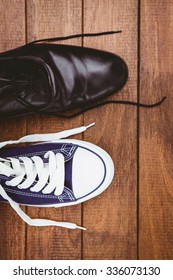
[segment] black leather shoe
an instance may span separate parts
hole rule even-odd
[[[125,84],[127,80],[128,74],[127,66],[123,59],[115,54],[99,50],[89,48],[65,45],[49,44],[42,43],[44,40],[48,42],[63,39],[61,38],[54,38],[35,41],[19,48],[8,51],[0,54],[0,118],[11,118],[36,112],[47,114],[60,114],[70,109],[76,108],[81,109],[93,104],[98,101],[120,90]],[[65,37],[65,39],[81,36],[81,35],[75,35],[73,36]],[[82,36],[92,36],[87,33]]]

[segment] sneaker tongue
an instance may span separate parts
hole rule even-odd
[[[72,166],[73,158],[72,156],[65,164],[65,171],[66,169],[65,176],[65,186],[63,192],[60,196],[55,196],[53,191],[51,194],[46,194],[44,195],[41,191],[37,193],[31,193],[30,188],[24,190],[20,190],[16,187],[6,186],[5,181],[10,179],[10,178],[0,174],[1,185],[3,186],[8,194],[12,199],[18,203],[28,205],[53,205],[58,203],[66,203],[70,202],[75,201],[75,198],[72,187]],[[4,200],[0,195],[0,201]]]
[[[64,143],[45,143],[47,144],[32,145],[32,149],[31,150],[31,146],[11,147],[7,149],[1,149],[0,152],[0,157],[2,158],[13,157],[28,156],[30,157],[36,155],[36,156],[40,156],[43,160],[45,163],[49,160],[44,158],[44,154],[48,151],[51,150],[55,152],[56,153],[60,152],[64,155],[65,161],[65,186],[72,192],[73,192],[72,185],[72,171],[73,157],[77,148],[77,146],[69,143],[70,144]],[[0,176],[1,179],[4,179],[4,176]]]

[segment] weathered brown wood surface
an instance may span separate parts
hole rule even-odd
[[[136,108],[130,108],[126,106],[109,105],[84,114],[84,123],[96,122],[96,127],[84,134],[84,139],[95,143],[109,152],[114,160],[115,168],[115,176],[110,188],[101,196],[87,202],[83,205],[83,217],[84,223],[88,230],[84,233],[83,240],[83,255],[84,259],[131,259],[136,258],[136,186],[137,182],[136,171],[136,119],[137,113]],[[111,97],[111,99],[137,100],[137,5],[137,1],[128,2],[123,0],[119,1],[108,1],[100,0],[92,1],[88,0],[84,2],[84,21],[83,19],[84,32],[100,32],[103,30],[123,30],[123,34],[118,34],[105,37],[91,38],[84,39],[84,45],[104,49],[121,55],[127,62],[129,69],[129,80],[127,84],[118,94]]]
[[[162,3],[157,1],[141,1],[141,39],[140,56],[141,60],[140,65],[140,102],[155,102],[166,94],[167,99],[162,106],[153,110],[141,110],[140,117],[140,168],[139,173],[140,177],[139,188],[140,186],[139,200],[139,256],[143,259],[173,259],[173,165],[173,117],[172,113],[173,103],[173,93],[172,89],[173,81],[173,69],[172,65],[173,57],[173,41],[172,37],[173,21],[173,2],[167,0]]]
[[[115,99],[138,101],[148,103],[157,101],[165,94],[168,98],[161,107],[153,109],[144,109],[122,105],[110,105],[90,111],[70,120],[59,119],[51,116],[40,116],[36,115],[5,122],[0,121],[0,141],[18,138],[25,134],[53,132],[88,124],[96,121],[96,125],[82,135],[77,135],[76,138],[92,142],[107,150],[113,159],[115,166],[115,177],[109,188],[100,196],[81,205],[56,209],[44,209],[28,207],[22,207],[31,217],[41,217],[54,219],[60,221],[69,221],[84,225],[88,231],[72,230],[51,227],[47,228],[38,228],[26,226],[8,204],[0,203],[0,259],[173,259],[173,253],[173,185],[172,178],[173,164],[172,131],[173,121],[171,109],[172,105],[171,90],[173,73],[172,68],[173,53],[172,47],[173,9],[171,1],[164,1],[163,5],[153,0],[117,0],[52,0],[48,1],[40,0],[1,0],[0,5],[0,51],[7,50],[35,39],[62,36],[85,32],[98,32],[112,30],[123,30],[121,34],[92,38],[76,39],[60,43],[81,45],[106,50],[118,54],[124,58],[128,65],[129,71],[129,78],[126,87],[108,99]]]

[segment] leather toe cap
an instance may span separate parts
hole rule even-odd
[[[88,99],[91,100],[99,100],[117,91],[122,88],[125,84],[127,80],[128,74],[127,66],[123,59],[118,56],[111,53],[104,52],[100,52],[98,56],[96,56],[93,60],[91,56],[85,60],[85,63],[87,70],[88,75],[87,80],[87,89]]]

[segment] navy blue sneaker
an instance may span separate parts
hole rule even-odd
[[[86,229],[75,224],[43,219],[32,219],[23,212],[19,204],[30,206],[47,207],[57,207],[68,206],[78,204],[90,199],[102,193],[111,183],[114,173],[114,166],[111,158],[103,149],[93,144],[84,141],[67,139],[65,140],[59,139],[85,131],[89,127],[94,124],[57,133],[29,135],[15,141],[0,142],[0,200],[9,202],[12,207],[25,222],[33,226],[58,226],[76,229],[74,228]],[[4,148],[3,147],[10,144],[15,144],[23,142],[37,142],[40,141],[46,143],[37,144],[28,146]]]

